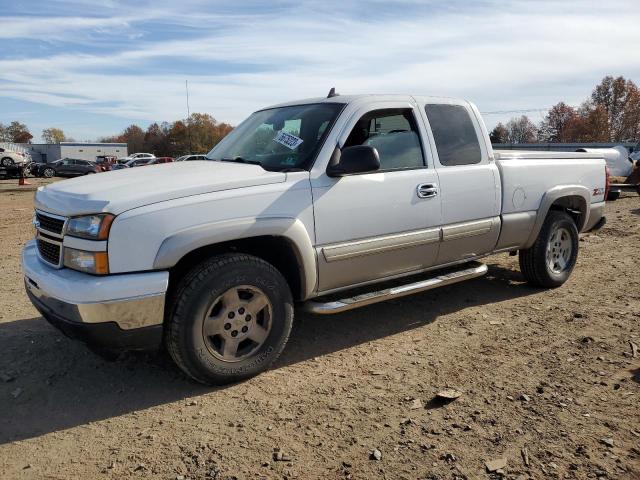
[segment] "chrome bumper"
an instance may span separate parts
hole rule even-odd
[[[33,304],[46,316],[55,316],[58,320],[73,324],[98,324],[110,322],[115,323],[120,330],[130,330],[163,325],[165,297],[168,284],[168,271],[104,276],[94,276],[67,269],[55,269],[45,264],[38,257],[35,241],[31,241],[25,247],[22,254],[22,265],[25,278],[25,287]]]

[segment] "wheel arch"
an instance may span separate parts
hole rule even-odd
[[[164,240],[155,258],[154,269],[168,269],[170,273],[170,285],[173,284],[193,267],[205,259],[218,254],[233,252],[250,254],[266,261],[278,269],[286,279],[296,300],[303,300],[311,296],[316,287],[316,261],[314,249],[306,229],[300,220],[289,218],[271,218],[267,219],[249,219],[198,226],[177,233]]]
[[[585,187],[580,185],[557,186],[549,190],[543,195],[534,226],[526,244],[525,248],[531,247],[538,236],[548,214],[550,210],[564,211],[570,215],[573,219],[579,232],[583,231],[587,223],[589,217],[590,205],[590,191]]]

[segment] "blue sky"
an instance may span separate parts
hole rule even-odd
[[[117,0],[41,0],[26,1],[0,0],[0,123],[20,120],[29,126],[37,142],[43,128],[57,126],[79,141],[118,133],[133,122],[145,127],[152,121],[172,121],[186,116],[184,80],[189,80],[191,111],[210,113],[219,120],[235,124],[257,108],[287,100],[324,95],[334,85],[340,93],[407,93],[464,97],[476,103],[483,112],[504,112],[485,116],[489,127],[526,109],[533,120],[540,121],[545,109],[561,100],[577,105],[589,95],[594,85],[606,74],[621,75],[640,83],[640,4],[637,0],[581,1],[402,1],[285,1],[147,0],[126,2]]]

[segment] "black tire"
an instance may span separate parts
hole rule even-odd
[[[43,171],[43,176],[46,178],[52,178],[55,174],[55,170],[51,168],[45,168]]]
[[[519,262],[521,271],[526,279],[530,284],[546,288],[556,288],[565,283],[571,274],[577,260],[579,241],[578,231],[573,218],[563,211],[552,210],[548,213],[537,239],[531,248],[519,251]],[[557,268],[552,268],[550,264],[554,255],[563,256],[559,253],[554,253],[555,243],[550,245],[551,239],[556,232],[568,237],[564,241],[565,245],[572,247],[563,259],[564,265],[556,264]],[[547,245],[550,246],[550,253],[547,257]]]
[[[4,157],[0,162],[2,166],[9,167],[13,165],[14,164],[14,160],[12,158],[8,157]]]
[[[173,360],[185,373],[198,382],[211,385],[218,385],[236,382],[252,377],[267,369],[281,354],[289,337],[293,321],[293,299],[288,285],[281,273],[270,264],[256,257],[244,254],[226,254],[213,257],[189,272],[180,282],[172,299],[165,327],[165,344]],[[218,337],[206,337],[204,331],[205,321],[209,321],[213,316],[212,310],[225,293],[245,286],[256,289],[264,293],[261,298],[269,299],[269,329],[265,339],[245,358],[235,361],[227,361],[217,357],[214,342]],[[224,329],[219,335],[229,335],[226,322]]]

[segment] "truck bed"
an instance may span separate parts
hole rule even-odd
[[[602,155],[591,153],[563,152],[501,151],[495,151],[494,155],[501,174],[502,192],[502,214],[537,211],[541,203],[544,193],[555,187],[562,186],[579,186],[586,187],[591,194],[591,203],[604,202],[605,174],[605,161]],[[597,195],[592,195],[595,190],[602,192]]]

